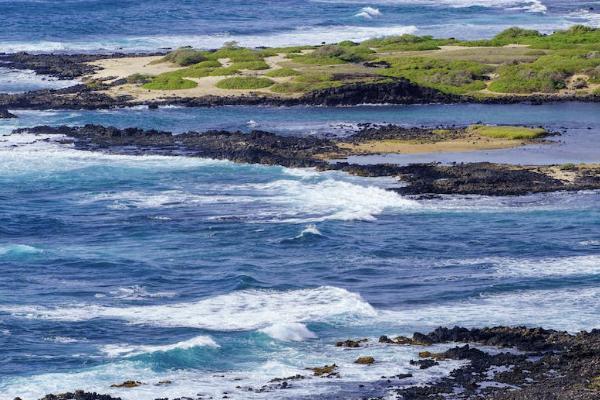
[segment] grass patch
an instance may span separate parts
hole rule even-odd
[[[295,69],[289,68],[281,68],[277,69],[274,69],[265,73],[265,76],[272,77],[287,77],[296,76],[300,75],[300,72],[296,71]]]
[[[391,67],[377,72],[381,75],[391,77],[401,77],[423,86],[434,88],[446,93],[462,94],[483,89],[487,86],[484,81],[486,78],[485,74],[489,72],[492,68],[484,64],[468,61],[453,61],[424,57],[403,57],[399,58],[382,59],[390,63]]]
[[[221,89],[235,89],[240,90],[257,89],[266,88],[272,86],[275,82],[267,78],[251,77],[234,77],[230,78],[227,78],[220,81],[215,85]]]
[[[256,60],[258,61],[250,61],[236,62],[231,66],[241,70],[266,70],[270,68],[269,66],[265,61],[261,60]]]
[[[360,44],[360,46],[370,48],[375,48],[379,51],[415,51],[436,50],[440,48],[440,46],[454,43],[457,41],[453,39],[435,39],[431,36],[419,36],[408,34],[393,36],[368,40]]]
[[[198,86],[196,82],[186,79],[184,79],[180,76],[172,74],[162,74],[157,76],[150,82],[143,85],[143,88],[153,90],[177,90],[194,88]]]
[[[478,125],[472,125],[468,127],[468,131],[475,134],[486,137],[498,139],[521,140],[532,139],[539,138],[547,134],[546,130],[539,128],[533,128],[514,126],[500,126]]]

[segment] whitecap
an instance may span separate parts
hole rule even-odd
[[[33,246],[20,244],[9,244],[7,245],[0,245],[0,257],[5,256],[11,257],[15,257],[29,255],[38,254],[44,251]]]
[[[304,324],[291,322],[293,323],[276,323],[260,330],[263,333],[275,339],[283,341],[304,341],[304,340],[317,338],[316,334],[308,329]]]
[[[26,306],[16,305],[12,306],[2,305],[0,309],[17,317],[63,321],[82,321],[98,318],[116,318],[125,320],[133,324],[143,324],[164,327],[188,327],[224,331],[260,329],[275,323],[322,321],[373,316],[377,315],[377,311],[359,295],[337,287],[323,286],[318,288],[283,291],[261,290],[250,290],[238,291],[192,302],[158,305],[123,307],[111,307],[89,304],[65,305],[61,307]]]
[[[148,291],[145,287],[137,285],[132,286],[119,288],[110,292],[111,295],[115,297],[120,299],[131,300],[142,300],[154,298],[170,298],[176,296],[176,293],[167,291],[159,292],[152,292]]]
[[[186,350],[198,347],[209,347],[216,348],[221,347],[209,336],[198,336],[187,340],[171,344],[161,345],[106,345],[101,347],[101,351],[110,357],[121,357],[126,356],[128,357],[143,354],[162,352],[167,352],[175,350]]]
[[[369,19],[380,16],[382,14],[378,8],[375,8],[367,6],[360,9],[360,11],[354,16]]]

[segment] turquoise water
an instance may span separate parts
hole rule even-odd
[[[334,347],[336,339],[412,333],[441,325],[527,324],[574,331],[596,327],[600,294],[600,197],[598,192],[558,193],[502,198],[470,196],[416,201],[383,189],[395,184],[391,179],[365,179],[339,174],[181,157],[118,156],[77,151],[66,145],[27,135],[1,137],[0,160],[0,399],[36,399],[47,393],[83,388],[134,399],[203,394],[241,398],[290,398],[349,390],[358,398],[370,393],[356,385],[378,382],[383,375],[413,372],[412,385],[444,375],[456,364],[445,364],[423,371],[407,363],[420,349],[368,347],[378,363],[366,369],[352,363],[360,353]],[[598,105],[566,104],[539,106],[434,106],[331,108],[232,108],[193,109],[19,112],[20,120],[1,123],[4,134],[16,125],[100,123],[176,130],[257,127],[290,134],[348,134],[359,121],[423,124],[507,121],[567,128],[560,141],[593,149],[597,160]],[[266,385],[272,378],[306,374],[304,368],[333,362],[340,366],[341,380],[308,379],[294,382],[291,389],[252,394],[246,388]],[[147,383],[136,389],[109,388],[129,378]],[[153,386],[164,379],[174,381],[171,385]]]

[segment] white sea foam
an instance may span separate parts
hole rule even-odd
[[[563,257],[521,259],[505,258],[491,260],[495,265],[496,275],[503,277],[534,277],[557,276],[596,275],[600,275],[600,256],[596,255],[589,255],[585,256]]]
[[[62,344],[68,344],[77,343],[78,341],[77,339],[69,337],[61,336],[52,336],[54,337],[50,337],[44,338],[44,340],[55,343]]]
[[[5,256],[21,256],[25,255],[38,254],[43,252],[43,250],[32,246],[21,244],[8,244],[6,245],[0,245],[0,257]]]
[[[511,9],[521,9],[532,12],[544,12],[548,9],[541,0],[373,0],[369,3],[376,4],[392,5],[405,4],[412,4],[430,6],[459,8],[478,7],[496,8]],[[312,0],[316,2],[349,4],[364,3],[362,0]]]
[[[368,7],[364,7],[360,9],[360,11],[354,16],[369,19],[380,16],[381,14],[380,10],[378,8]]]
[[[0,93],[18,93],[42,89],[59,89],[78,84],[80,82],[73,80],[59,80],[50,76],[40,75],[31,70],[23,70],[11,69],[0,67]]]
[[[418,209],[420,205],[415,201],[404,198],[396,193],[374,186],[364,186],[345,181],[328,178],[316,183],[292,180],[278,180],[270,183],[253,185],[255,188],[265,193],[264,201],[285,207],[285,213],[279,220],[286,222],[316,222],[326,220],[374,220],[377,215],[382,213],[386,210],[395,210]]]
[[[312,44],[324,42],[331,43],[347,40],[362,41],[373,37],[387,35],[398,35],[417,32],[417,28],[413,26],[400,26],[396,25],[379,27],[349,26],[319,27],[304,27],[274,34],[256,35],[188,35],[169,36],[165,35],[134,37],[125,38],[116,40],[108,39],[92,42],[77,41],[63,42],[42,41],[32,42],[0,42],[0,48],[9,53],[23,51],[40,52],[105,50],[110,51],[121,49],[147,51],[154,51],[158,48],[165,47],[175,48],[188,45],[198,48],[219,48],[226,42],[233,40],[246,47],[253,47],[262,46],[266,43],[274,47]]]
[[[109,293],[115,297],[120,299],[131,300],[142,300],[154,298],[170,298],[176,296],[176,292],[170,292],[166,291],[162,292],[152,292],[148,291],[145,287],[137,285],[132,286],[119,288]]]
[[[275,339],[285,341],[304,341],[304,340],[317,338],[317,335],[308,329],[304,324],[293,322],[289,323],[276,323],[265,328],[260,329],[261,332]]]
[[[460,301],[392,311],[380,311],[380,319],[387,321],[394,321],[412,326],[433,327],[442,325],[447,326],[456,325],[474,327],[502,325],[526,325],[565,330],[573,332],[598,328],[598,315],[600,315],[600,288],[594,287],[584,288],[536,290],[483,295]]]
[[[586,9],[580,9],[569,14],[567,18],[574,22],[579,23],[585,23],[592,26],[596,27],[600,27],[600,13],[596,12]]]
[[[412,378],[402,381],[408,385],[417,385],[447,376],[450,371],[465,363],[458,361],[445,361],[426,370],[410,365],[409,361],[417,356],[419,349],[406,346],[391,347],[374,344],[368,351],[378,361],[367,368],[354,363],[357,353],[333,346],[322,346],[301,349],[282,343],[282,350],[270,353],[269,361],[252,363],[243,369],[214,374],[195,370],[174,370],[158,371],[140,362],[120,361],[73,373],[56,373],[14,378],[0,382],[0,399],[9,400],[17,396],[26,399],[37,399],[48,393],[61,393],[83,387],[87,390],[118,396],[126,400],[139,400],[158,397],[174,398],[183,396],[221,398],[226,391],[228,397],[234,399],[284,399],[335,393],[339,385],[380,380],[382,375],[387,375],[392,371],[396,373],[412,373]],[[265,385],[269,386],[271,379],[297,375],[306,375],[306,368],[332,362],[337,365],[341,376],[333,381],[310,376],[295,383],[285,390],[249,391],[248,387],[256,388]],[[140,380],[144,385],[135,388],[123,389],[109,386],[121,382],[125,379]],[[166,385],[157,385],[158,382],[167,380],[173,383]],[[441,351],[443,347],[433,347],[432,351]]]
[[[209,347],[218,348],[219,346],[210,336],[199,336],[186,340],[172,344],[162,345],[108,345],[102,346],[101,351],[111,357],[133,356],[143,354],[162,352],[168,352],[174,350],[185,350],[197,347]]]
[[[309,224],[304,227],[304,228],[296,238],[300,238],[312,235],[313,236],[323,236],[315,224]]]
[[[82,321],[97,318],[121,318],[133,324],[145,324],[164,327],[190,327],[214,330],[248,330],[259,329],[277,323],[316,321],[324,321],[333,318],[374,316],[377,312],[359,295],[340,288],[325,286],[317,288],[286,291],[254,290],[238,291],[193,302],[147,306],[125,307],[108,307],[86,304],[58,307],[26,306],[0,306],[0,310],[8,312],[16,316],[37,319],[44,319],[62,321]]]
[[[132,207],[141,208],[169,208],[185,206],[192,206],[200,204],[231,203],[251,202],[256,200],[252,197],[239,195],[235,196],[219,195],[202,195],[190,193],[179,190],[166,190],[168,191],[154,192],[130,191],[121,192],[103,193],[86,196],[81,201],[82,204],[102,202],[108,202],[107,208],[118,210],[127,209]]]
[[[114,166],[137,168],[149,168],[159,170],[170,170],[189,169],[207,166],[231,164],[229,161],[205,159],[188,157],[143,155],[145,156],[107,154],[77,150],[70,146],[55,142],[65,138],[59,135],[34,135],[25,133],[5,136],[0,136],[0,173],[4,176],[34,173],[38,176],[46,176],[50,174],[76,170],[91,166],[105,165],[109,162]]]

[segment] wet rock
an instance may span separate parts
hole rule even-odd
[[[1,108],[0,106],[0,119],[8,119],[19,118],[14,114],[13,114],[6,109],[7,108]]]
[[[339,373],[335,370],[338,368],[336,364],[332,364],[330,365],[326,365],[322,367],[307,368],[312,371],[314,371],[313,372],[315,376],[326,377],[339,377]]]
[[[423,351],[418,353],[418,356],[422,358],[430,358],[438,361],[447,359],[449,357],[444,353],[433,353],[429,351]]]
[[[142,385],[142,383],[138,381],[128,380],[118,384],[113,384],[109,387],[118,388],[132,388],[137,387]]]
[[[362,342],[363,343],[368,342],[368,339],[364,338],[366,339],[353,340],[349,339],[344,341],[340,341],[336,342],[336,347],[356,348],[360,347]]]
[[[403,336],[399,336],[392,339],[386,336],[382,336],[378,339],[380,343],[392,344],[403,345],[429,345],[433,343],[427,338],[423,338],[417,337],[410,338]]]
[[[51,394],[47,395],[39,400],[121,400],[121,397],[114,397],[104,394],[100,394],[93,392],[85,392],[82,390],[78,390],[74,392],[70,392],[59,394]]]
[[[116,154],[190,156],[230,160],[234,162],[284,166],[289,167],[314,167],[319,171],[338,170],[360,176],[370,177],[393,176],[407,185],[388,189],[404,195],[444,194],[513,195],[564,190],[585,190],[600,189],[600,166],[575,167],[573,181],[564,181],[555,177],[551,166],[521,166],[483,162],[448,165],[432,164],[414,164],[403,166],[388,164],[364,165],[351,164],[343,162],[332,164],[323,159],[323,154],[336,154],[341,150],[336,140],[310,136],[305,137],[282,136],[262,131],[243,132],[211,131],[202,133],[190,132],[177,135],[166,132],[134,128],[120,129],[95,125],[86,125],[82,127],[49,127],[45,126],[15,130],[14,133],[25,132],[63,135],[72,140],[76,148],[83,150],[102,151]],[[429,335],[415,334],[412,339],[405,338],[387,339],[390,344],[429,345],[432,339]]]
[[[170,380],[164,380],[162,381],[158,381],[160,382],[156,383],[156,386],[162,386],[171,385],[173,382]]]
[[[439,365],[439,363],[433,360],[429,359],[425,359],[421,360],[410,360],[410,365],[419,366],[420,369],[427,369],[433,366],[438,365]]]
[[[361,356],[354,361],[354,363],[364,365],[370,365],[374,363],[375,361],[374,357],[370,356]]]

